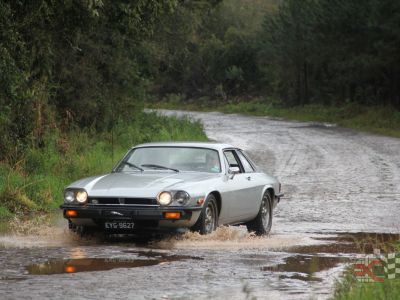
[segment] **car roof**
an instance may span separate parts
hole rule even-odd
[[[153,142],[151,143],[145,143],[134,146],[133,148],[150,147],[186,147],[203,148],[207,148],[216,150],[220,150],[228,148],[238,148],[231,145],[222,143],[210,142]]]

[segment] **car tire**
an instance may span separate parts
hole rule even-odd
[[[197,222],[191,227],[192,232],[193,231],[198,232],[203,235],[208,234],[209,234],[213,231],[218,227],[218,208],[216,200],[214,195],[210,194],[207,198],[206,202],[206,206],[205,204]]]
[[[255,232],[255,234],[259,236],[266,235],[270,232],[272,225],[272,220],[273,216],[272,209],[272,198],[270,192],[266,191],[263,196],[258,214],[254,219],[246,223],[247,228],[249,232]]]

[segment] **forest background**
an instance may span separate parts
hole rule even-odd
[[[136,143],[157,140],[206,140],[200,123],[143,113],[144,106],[211,108],[245,113],[279,115],[302,119],[315,119],[323,121],[339,121],[347,125],[400,136],[400,2],[389,0],[167,0],[159,1],[127,0],[0,0],[0,217],[55,207],[62,201],[62,187],[77,178],[109,170],[123,152]]]

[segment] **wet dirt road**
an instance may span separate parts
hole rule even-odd
[[[335,278],[339,277],[347,263],[365,251],[371,253],[373,246],[363,246],[362,239],[398,239],[400,228],[398,217],[400,210],[400,140],[357,132],[328,125],[277,120],[216,113],[194,113],[163,111],[164,114],[188,115],[202,121],[209,138],[241,147],[248,152],[259,165],[279,178],[283,185],[285,196],[274,213],[273,229],[270,237],[258,238],[250,235],[241,227],[220,228],[213,235],[204,237],[190,233],[180,236],[165,237],[160,240],[140,241],[130,238],[105,241],[99,238],[81,239],[68,233],[64,221],[56,218],[47,225],[13,224],[13,228],[25,227],[27,233],[3,232],[0,236],[0,299],[100,299],[310,299],[325,299],[331,296]]]

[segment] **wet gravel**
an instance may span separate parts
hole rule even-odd
[[[400,210],[400,139],[358,132],[326,124],[278,120],[265,117],[250,117],[233,114],[229,115],[217,113],[189,113],[190,118],[202,120],[207,136],[211,139],[233,144],[244,149],[268,172],[278,177],[282,183],[285,196],[275,215],[274,228],[275,232],[373,232],[400,232],[400,224],[398,215]],[[177,115],[188,114],[184,112],[162,111],[169,115]]]
[[[280,179],[285,195],[274,214],[273,229],[270,237],[259,238],[249,235],[243,227],[221,228],[213,235],[204,238],[195,234],[167,237],[160,240],[138,241],[133,238],[106,240],[96,237],[82,240],[70,234],[62,220],[25,234],[0,233],[0,299],[184,299],[310,299],[327,299],[332,293],[334,280],[338,278],[345,267],[364,252],[370,253],[377,245],[362,243],[366,238],[375,241],[397,239],[400,232],[398,217],[400,210],[400,139],[361,133],[327,124],[309,123],[214,113],[194,113],[171,111],[161,111],[169,115],[187,115],[191,118],[201,120],[210,139],[236,145],[246,150],[259,165]]]

